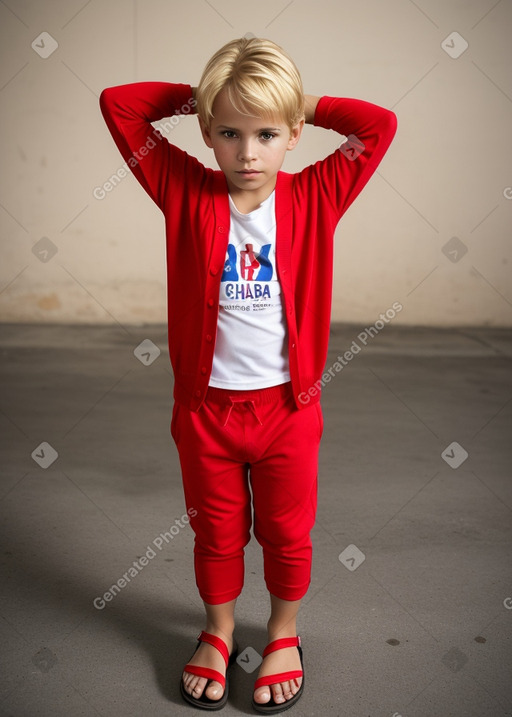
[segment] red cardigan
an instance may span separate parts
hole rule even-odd
[[[121,153],[137,179],[164,213],[166,224],[169,353],[174,373],[174,398],[195,411],[199,410],[207,392],[215,345],[220,283],[229,238],[230,216],[227,184],[223,172],[206,167],[194,157],[167,141],[150,123],[177,114],[193,113],[195,104],[190,85],[158,82],[143,82],[105,89],[100,96],[100,106],[107,125]],[[319,400],[319,390],[307,404],[299,398],[321,378],[327,354],[330,322],[333,262],[333,238],[337,223],[368,181],[383,157],[396,132],[396,118],[393,112],[365,101],[324,96],[318,101],[313,124],[348,136],[350,143],[295,175],[279,171],[275,190],[276,232],[276,264],[282,290],[288,330],[290,375],[297,408],[301,409]]]

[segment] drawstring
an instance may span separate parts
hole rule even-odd
[[[245,403],[249,408],[256,419],[260,425],[264,425],[263,424],[257,413],[255,404],[254,400],[249,400],[241,398],[235,398],[230,395],[230,404],[228,404],[228,408],[227,415],[223,424],[223,427],[226,427],[230,417],[233,409],[236,403]]]
[[[234,406],[234,404],[232,400],[231,402],[228,406],[227,404],[228,410],[227,415],[225,420],[223,424],[223,427],[226,427],[228,422],[231,415],[231,412]]]
[[[263,424],[258,415],[256,409],[255,404],[253,400],[249,400],[251,401],[247,401],[247,403],[253,414],[260,425],[262,426]]]

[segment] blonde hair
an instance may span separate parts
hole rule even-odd
[[[220,91],[226,88],[231,102],[238,111],[249,116],[264,117],[278,116],[291,128],[297,125],[304,116],[304,95],[301,77],[296,65],[283,49],[270,40],[252,37],[246,37],[231,41],[218,50],[207,63],[196,91],[197,112],[208,128],[213,117],[213,107],[215,99]]]

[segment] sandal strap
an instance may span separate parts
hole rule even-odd
[[[225,676],[221,673],[213,669],[200,666],[187,664],[184,669],[184,671],[193,674],[197,676],[206,678],[220,683],[223,689],[225,688],[226,680]]]
[[[268,686],[296,679],[303,678],[303,670],[295,670],[266,676],[259,678],[255,681],[254,689],[264,686]]]
[[[229,651],[227,646],[225,642],[219,637],[206,632],[202,631],[199,635],[197,639],[200,642],[204,642],[208,643],[216,648],[222,655],[224,659],[227,668],[229,661]]]
[[[265,657],[269,654],[274,651],[291,647],[301,647],[301,640],[299,636],[296,637],[291,637],[278,639],[273,641],[267,645],[263,652],[263,657]]]

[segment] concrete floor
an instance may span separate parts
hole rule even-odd
[[[298,717],[502,717],[512,714],[512,483],[511,479],[512,333],[491,329],[440,331],[386,327],[365,345],[361,327],[337,326],[333,328],[328,366],[353,345],[353,356],[323,391],[325,430],[321,453],[318,521],[314,531],[315,558],[312,584],[301,611],[300,628],[305,652],[306,688],[303,699],[289,714]],[[183,715],[200,714],[182,703],[178,688],[179,675],[202,625],[202,605],[196,591],[191,561],[192,533],[180,519],[185,511],[176,452],[169,435],[172,379],[167,353],[165,328],[6,326],[1,327],[1,482],[2,568],[0,639],[2,646],[1,715],[16,717]],[[237,608],[239,646],[262,653],[268,605],[262,579],[259,545],[253,540],[247,549],[246,586]],[[257,673],[251,656],[247,664],[233,666],[226,716],[251,714],[251,687]],[[92,603],[132,568],[132,577],[101,610]],[[153,350],[140,362],[132,351],[147,338],[162,350],[154,362]],[[147,552],[146,565],[138,562]]]

